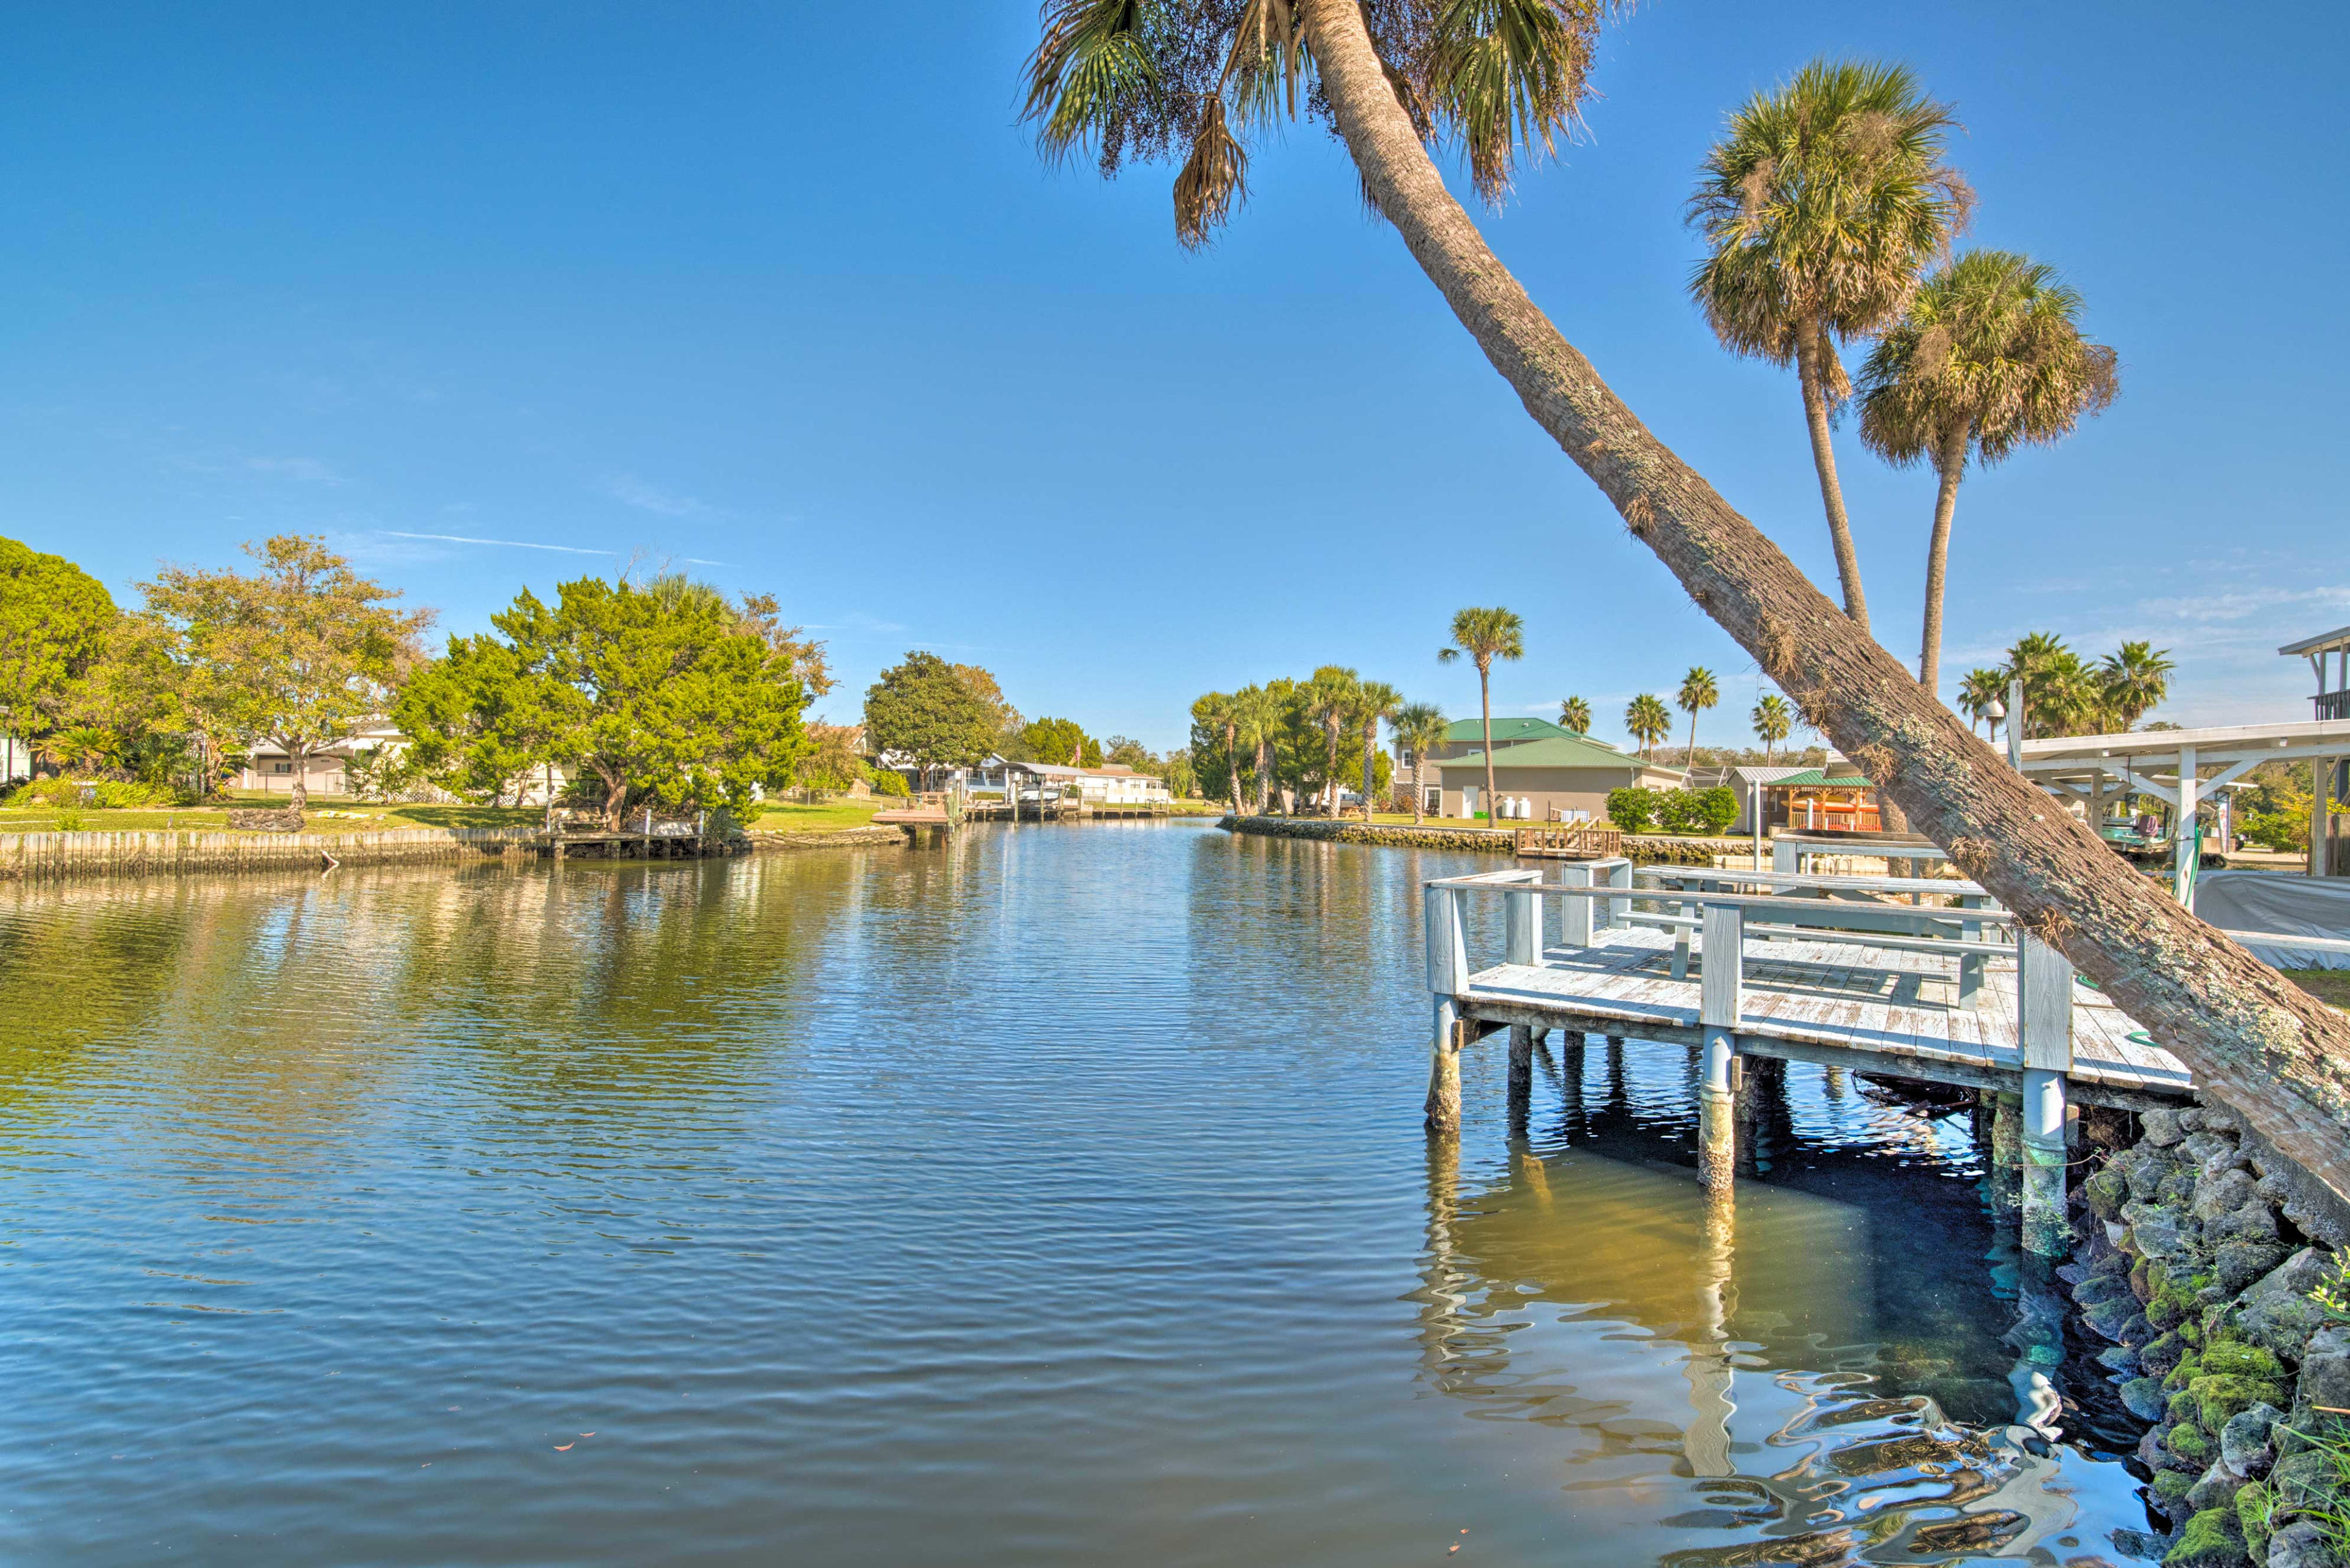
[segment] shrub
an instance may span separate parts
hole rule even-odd
[[[910,789],[903,775],[898,772],[868,764],[866,768],[866,776],[872,792],[878,795],[899,797],[910,796]]]
[[[1727,786],[1717,785],[1696,793],[1695,799],[1699,815],[1699,824],[1707,834],[1718,836],[1727,831],[1740,815],[1740,804],[1735,793]]]
[[[1697,827],[1700,821],[1695,795],[1684,789],[1659,793],[1657,803],[1657,816],[1659,827],[1669,833],[1688,834]]]
[[[173,803],[174,792],[158,785],[117,780],[94,782],[48,777],[27,784],[16,791],[13,804],[63,808],[127,809]]]
[[[1656,820],[1659,792],[1635,784],[1611,791],[1606,798],[1607,818],[1620,830],[1630,833],[1645,832]]]

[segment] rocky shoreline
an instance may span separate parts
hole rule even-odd
[[[2117,1548],[2175,1568],[2350,1568],[2330,1545],[2350,1470],[2350,1318],[2318,1298],[2340,1279],[2336,1255],[2302,1226],[2332,1227],[2298,1200],[2306,1181],[2271,1158],[2230,1112],[2208,1107],[2142,1113],[2137,1141],[2112,1154],[2077,1190],[2075,1260],[2060,1270],[2089,1330],[2111,1345],[2098,1358],[2121,1376],[2120,1399],[2148,1428],[2137,1454],[2151,1474],[2150,1506],[2171,1522],[2168,1535],[2116,1540]]]

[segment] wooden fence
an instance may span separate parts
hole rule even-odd
[[[331,864],[384,864],[493,857],[541,850],[545,836],[534,827],[468,829],[411,829],[346,835],[243,833],[224,831],[138,831],[0,834],[0,880],[179,875],[184,873],[320,870]]]

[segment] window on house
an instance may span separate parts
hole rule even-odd
[[[273,774],[290,774],[293,770],[290,762],[279,762],[272,764]]]

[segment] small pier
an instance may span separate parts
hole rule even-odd
[[[1424,885],[1428,974],[1435,1023],[1428,1119],[1432,1131],[1459,1127],[1459,1052],[1492,1032],[1509,1032],[1513,1096],[1526,1080],[1533,1044],[1551,1030],[1682,1044],[1702,1052],[1700,1175],[1710,1186],[1732,1179],[1738,1097],[1750,1059],[1794,1061],[1975,1090],[1995,1100],[1994,1147],[2020,1166],[2025,1245],[2043,1255],[2063,1251],[2068,1108],[2085,1104],[2139,1109],[2180,1103],[2194,1092],[2189,1071],[1974,884],[1955,879],[1634,867],[1620,858],[1565,864],[1555,882],[1535,867],[1431,880]],[[1470,904],[1503,900],[1503,961],[1472,968],[1467,950]]]

